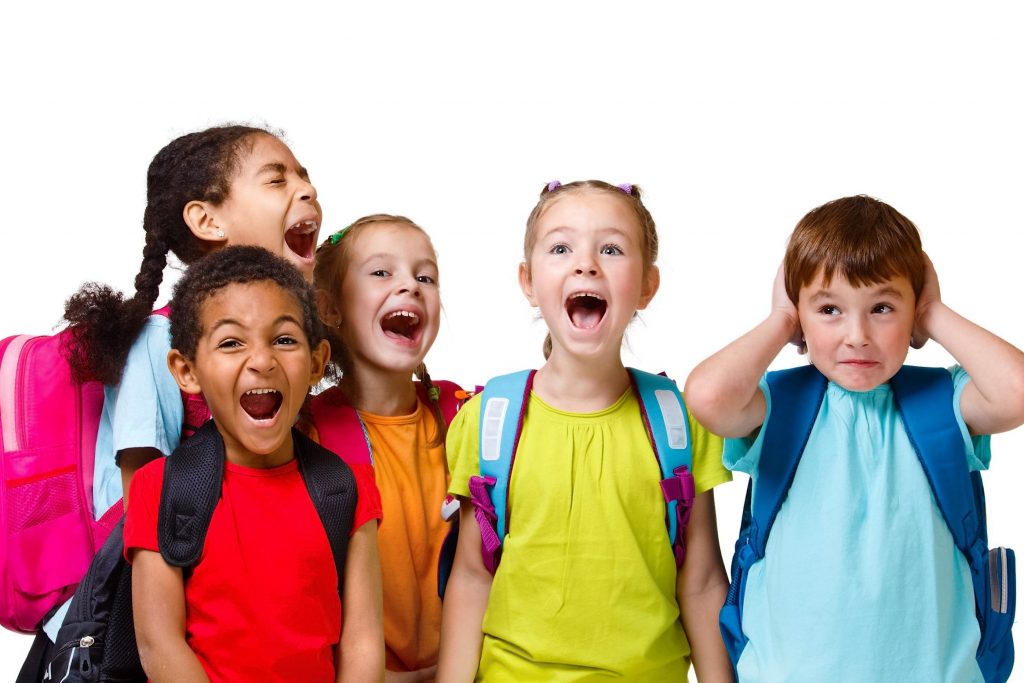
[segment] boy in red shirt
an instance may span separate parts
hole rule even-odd
[[[293,424],[310,387],[320,379],[330,349],[322,334],[312,291],[292,265],[254,246],[217,251],[189,269],[175,288],[171,317],[172,348],[167,361],[183,392],[204,394],[216,426],[196,436],[222,440],[225,459],[221,496],[213,511],[199,563],[188,574],[166,562],[160,553],[157,525],[165,467],[164,458],[149,463],[134,477],[125,529],[125,555],[133,565],[134,618],[141,661],[151,681],[370,681],[383,679],[383,646],[380,569],[376,541],[380,502],[370,467],[352,466],[357,494],[341,592],[331,546],[302,476]]]

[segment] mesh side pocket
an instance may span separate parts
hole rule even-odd
[[[76,474],[72,471],[66,471],[46,478],[9,487],[7,492],[9,504],[9,532],[18,532],[69,514],[84,512],[84,507],[79,498]]]

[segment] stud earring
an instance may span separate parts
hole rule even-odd
[[[219,238],[224,238],[225,234],[223,230],[218,229],[216,232],[216,236]]]

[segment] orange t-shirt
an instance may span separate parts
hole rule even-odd
[[[437,566],[440,549],[449,527],[441,518],[441,507],[447,492],[448,480],[444,445],[430,446],[438,432],[432,408],[419,401],[414,413],[402,416],[385,416],[359,411],[372,447],[376,483],[381,497],[383,517],[378,532],[379,551],[383,575],[384,629],[387,670],[402,672],[433,666],[438,658],[441,616],[441,602],[437,594]],[[330,419],[330,400],[325,400],[320,419]],[[333,450],[330,438],[320,429],[321,445]]]
[[[444,445],[430,446],[438,430],[432,409],[419,402],[414,413],[404,416],[383,416],[360,412],[372,446],[376,479],[382,501],[383,519],[378,534],[383,580],[386,668],[393,671],[410,671],[436,664],[438,656],[441,618],[441,602],[437,594],[437,566],[440,549],[449,527],[441,517],[441,506],[447,492],[448,480]]]

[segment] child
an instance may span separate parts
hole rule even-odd
[[[952,311],[941,301],[937,277],[914,225],[892,207],[866,196],[840,198],[810,211],[796,226],[774,285],[771,314],[755,328],[703,362],[691,374],[685,391],[695,416],[716,433],[744,440],[727,442],[725,465],[752,476],[753,500],[758,500],[759,464],[777,451],[762,446],[774,413],[792,405],[792,397],[771,391],[764,371],[789,340],[804,345],[811,363],[829,382],[791,485],[771,528],[764,557],[747,569],[744,602],[739,606],[746,645],[737,656],[740,681],[983,681],[976,658],[980,638],[970,571],[943,518],[901,416],[890,380],[903,366],[909,348],[933,337],[963,366],[951,369],[953,410],[962,436],[964,472],[988,468],[990,434],[1012,429],[1024,422],[1024,353]]]
[[[107,386],[104,410],[97,441],[94,495],[96,511],[104,511],[129,490],[128,483],[136,469],[153,458],[170,453],[178,443],[183,419],[181,396],[172,378],[164,371],[166,354],[170,350],[167,318],[152,315],[169,250],[187,265],[209,252],[233,243],[261,246],[291,262],[311,280],[321,210],[307,172],[281,140],[266,130],[242,126],[223,126],[184,135],[172,141],[153,157],[147,175],[147,203],[143,222],[146,238],[141,267],[135,279],[136,294],[128,300],[109,287],[90,283],[68,300],[65,316],[79,343],[71,364],[81,378],[102,380]]]
[[[383,583],[387,681],[432,681],[438,656],[441,613],[437,584],[438,555],[448,529],[439,512],[448,484],[444,445],[446,424],[440,408],[440,391],[453,392],[451,383],[433,384],[422,361],[436,338],[440,316],[440,295],[436,255],[428,235],[419,226],[402,216],[370,215],[333,235],[317,250],[315,274],[318,302],[331,344],[333,364],[328,369],[338,383],[312,400],[312,417],[323,445],[347,458],[349,453],[332,427],[343,420],[338,412],[355,407],[370,444],[384,515],[378,538],[384,576]],[[412,382],[414,372],[422,382]]]
[[[217,444],[226,459],[220,496],[210,521],[200,561],[187,575],[164,560],[156,529],[167,460],[160,458],[136,472],[125,527],[125,556],[133,565],[133,610],[141,661],[151,681],[369,681],[383,678],[383,644],[380,620],[380,571],[376,553],[376,523],[381,513],[369,468],[353,469],[358,496],[345,564],[342,602],[326,533],[300,472],[313,444],[293,431],[293,424],[310,387],[320,379],[329,351],[318,319],[314,295],[299,273],[285,261],[258,247],[230,247],[195,264],[177,284],[172,302],[170,369],[182,391],[203,394],[211,410],[215,429],[205,428],[188,442],[206,438]]]
[[[516,453],[508,497],[509,529],[497,571],[492,577],[482,561],[480,528],[470,503],[469,478],[479,473],[479,398],[468,402],[453,421],[448,440],[451,492],[462,499],[459,542],[444,609],[438,681],[577,681],[616,677],[632,681],[686,680],[691,654],[701,681],[732,679],[715,618],[728,585],[718,546],[712,487],[730,478],[720,463],[721,442],[690,420],[696,499],[686,531],[687,559],[678,570],[666,529],[666,504],[659,487],[660,473],[620,351],[626,326],[651,300],[659,286],[656,227],[635,186],[587,181],[547,185],[528,220],[519,283],[530,304],[538,307],[549,329],[545,364],[536,373]]]
[[[187,265],[209,252],[230,244],[260,245],[291,262],[311,280],[321,212],[315,187],[288,147],[272,133],[258,128],[232,125],[211,128],[177,137],[155,155],[147,172],[147,202],[143,222],[146,238],[141,267],[135,279],[136,294],[130,299],[104,285],[89,283],[67,301],[65,316],[78,344],[69,361],[79,379],[98,379],[106,384],[104,406],[97,435],[92,495],[97,520],[124,496],[126,505],[131,476],[143,463],[171,452],[178,444],[186,417],[181,393],[165,366],[170,345],[167,317],[153,314],[169,251]],[[36,680],[51,657],[46,639],[39,636],[18,680]],[[42,627],[50,643],[55,640],[67,610],[67,602]]]

